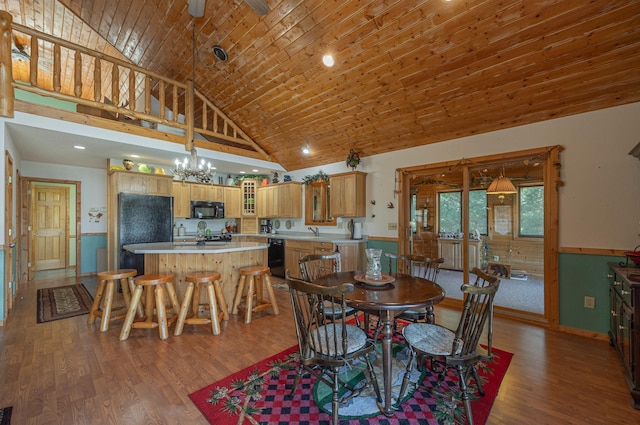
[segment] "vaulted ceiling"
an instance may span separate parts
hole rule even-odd
[[[640,101],[640,1],[542,0],[265,0],[271,10],[262,17],[243,0],[207,0],[203,18],[193,18],[187,11],[187,0],[0,0],[0,7],[12,14],[15,22],[128,61],[181,82],[192,78],[192,29],[195,25],[196,53],[195,85],[287,171],[344,160],[351,147],[367,156],[628,103]],[[219,61],[211,51],[216,44],[228,52],[228,61]],[[321,63],[324,53],[334,54],[336,64],[329,68]],[[311,155],[302,155],[301,146],[310,146]]]

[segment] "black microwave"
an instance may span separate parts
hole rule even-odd
[[[220,202],[196,201],[191,201],[191,218],[202,219],[224,219],[224,203]]]

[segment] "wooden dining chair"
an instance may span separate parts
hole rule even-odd
[[[497,277],[488,275],[475,267],[472,272],[478,277],[475,283],[462,285],[461,289],[464,294],[463,308],[457,329],[454,331],[438,325],[425,323],[412,323],[403,328],[403,335],[411,351],[410,358],[406,368],[399,396],[401,401],[409,384],[409,378],[414,366],[414,359],[420,368],[424,368],[428,363],[432,371],[439,374],[438,382],[431,388],[425,389],[435,396],[443,396],[444,392],[438,390],[449,370],[453,370],[457,374],[461,399],[464,405],[466,421],[472,425],[473,421],[469,394],[471,377],[475,382],[478,393],[485,396],[477,370],[477,364],[482,361],[488,361],[491,357],[491,348],[485,349],[479,345],[481,336],[487,323],[489,324],[487,332],[492,335],[492,325],[493,303],[500,281]],[[450,398],[455,393],[449,392],[446,396]],[[488,340],[491,344],[491,335]]]
[[[437,280],[441,265],[444,261],[444,258],[439,258],[433,259],[428,257],[415,255],[407,256],[408,270],[408,274],[428,280],[437,283]],[[406,310],[397,316],[395,318],[406,320],[414,323],[421,322],[434,323],[433,305],[427,308],[415,310],[412,309]]]
[[[296,279],[291,278],[287,269],[286,280],[290,294],[297,335],[300,358],[295,379],[290,395],[294,394],[301,378],[305,372],[311,373],[318,379],[322,381],[332,389],[332,423],[337,425],[339,421],[339,405],[359,395],[368,385],[372,384],[379,403],[381,396],[374,369],[369,354],[375,351],[375,345],[361,328],[346,323],[346,313],[347,307],[345,294],[354,291],[354,285],[350,283],[327,287]],[[351,384],[340,377],[340,372],[345,366],[349,369],[361,368],[365,379]],[[341,311],[341,317],[334,320],[328,320],[321,307],[328,303],[332,304],[327,307],[336,312]]]
[[[341,271],[341,254],[338,252],[331,254],[312,254],[305,256],[299,260],[299,265],[302,281],[313,282],[318,278],[327,274]],[[323,312],[328,319],[332,320],[342,317],[342,312],[338,310],[330,310],[331,304],[329,300],[323,308]],[[360,327],[360,322],[358,314],[360,312],[354,308],[347,306],[346,315],[355,317],[356,323]]]

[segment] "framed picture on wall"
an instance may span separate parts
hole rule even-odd
[[[487,274],[508,279],[510,279],[511,271],[511,266],[506,264],[499,263],[493,262],[489,262],[487,265]]]

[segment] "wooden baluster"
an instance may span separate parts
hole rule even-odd
[[[164,80],[160,79],[159,82],[159,115],[161,119],[165,119],[165,105],[166,101],[165,86]]]
[[[185,150],[191,150],[192,146],[192,142],[194,139],[194,123],[193,119],[194,115],[194,104],[195,100],[194,89],[194,85],[193,81],[188,81],[187,84],[186,98],[186,102],[185,121],[187,125],[185,137]]]
[[[39,55],[38,40],[36,36],[31,36],[30,58],[30,84],[34,87],[38,87],[37,80],[38,82],[38,69]]]
[[[97,103],[102,101],[102,93],[101,84],[102,80],[101,73],[101,60],[96,57],[94,63],[94,79],[93,83],[94,85],[94,99]]]
[[[81,97],[82,93],[82,56],[79,50],[75,50],[74,67],[74,93],[76,97]]]
[[[111,102],[112,100],[113,105],[118,106],[120,98],[119,77],[119,68],[117,64],[113,63],[112,72],[111,85],[112,83],[112,97]]]
[[[173,99],[173,105],[172,109],[173,113],[173,117],[172,118],[174,122],[178,121],[179,114],[178,103],[178,90],[177,85],[173,84],[173,93],[172,91]]]
[[[55,92],[60,93],[61,89],[61,50],[60,45],[54,43],[53,50],[53,88]],[[32,55],[31,60],[32,66],[35,62],[35,66],[37,67],[38,60],[34,61],[33,57]]]
[[[135,72],[131,67],[129,70],[129,106],[128,104],[130,111],[135,111],[136,97]]]
[[[0,39],[1,47],[0,52],[3,52],[0,56],[0,115],[7,117],[14,117],[14,93],[12,84],[13,80],[11,51],[12,29],[12,16],[8,12],[0,11]]]
[[[208,107],[207,109],[207,105],[204,101],[203,103],[202,110],[202,127],[203,129],[207,129],[208,128],[207,115]]]
[[[145,94],[144,92],[145,103],[144,110],[146,114],[150,114],[151,112],[151,78],[147,75],[145,75]]]

